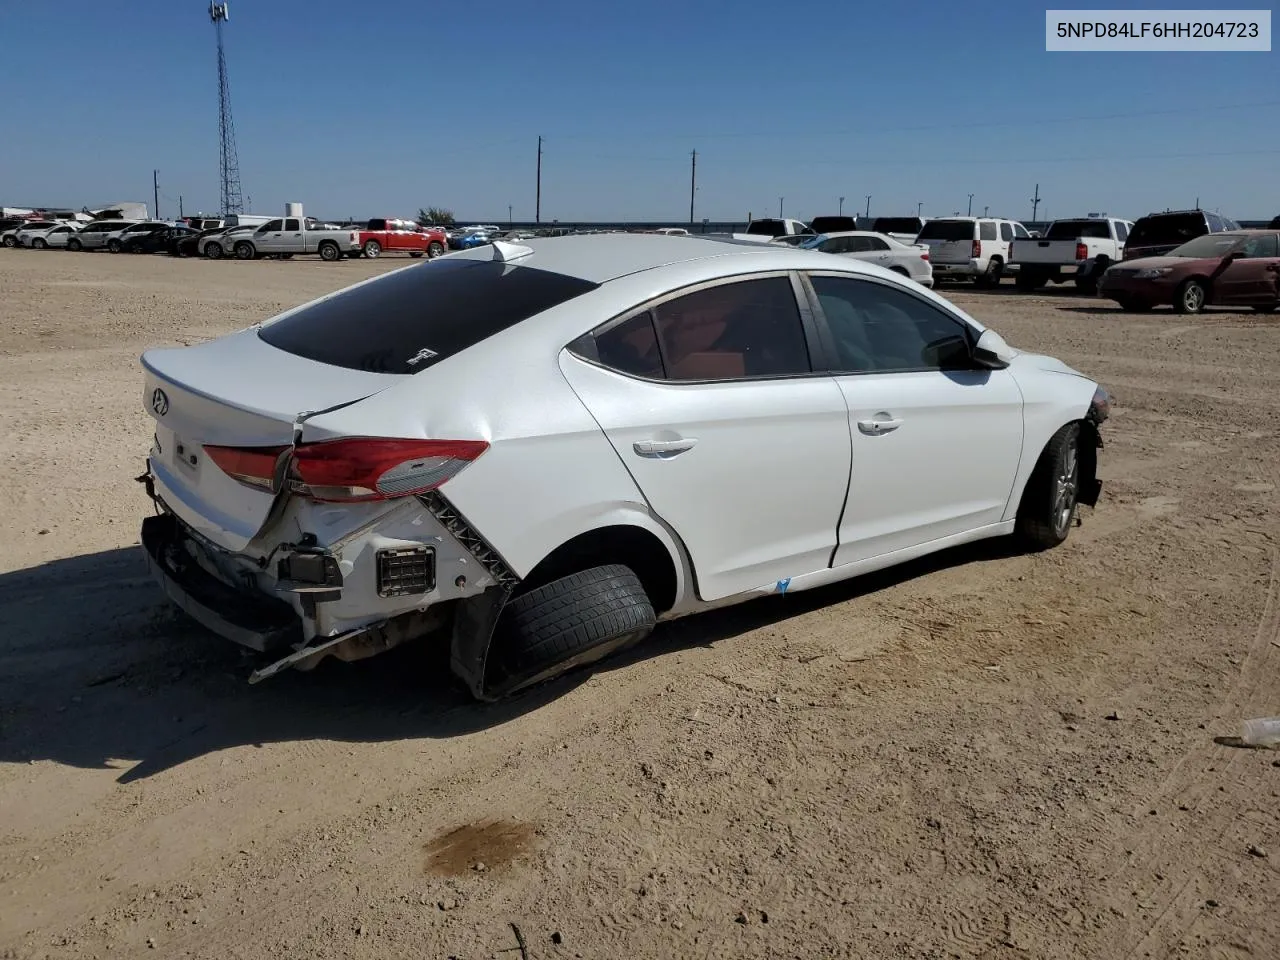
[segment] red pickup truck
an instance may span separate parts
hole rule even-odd
[[[448,251],[447,237],[442,229],[424,226],[409,220],[382,218],[369,219],[365,227],[359,231],[360,251],[364,257],[375,258],[386,252],[408,253],[411,257],[421,257],[424,253],[432,259]]]

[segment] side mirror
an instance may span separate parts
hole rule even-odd
[[[988,329],[983,331],[973,349],[973,358],[978,364],[991,369],[1003,369],[1008,367],[1016,353],[999,335],[992,330]]]

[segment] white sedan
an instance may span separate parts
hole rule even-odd
[[[893,237],[870,231],[847,231],[830,233],[810,238],[800,245],[806,249],[811,249],[826,253],[851,257],[878,264],[910,278],[924,286],[932,288],[934,281],[928,246],[904,243]]]
[[[421,637],[449,647],[452,669],[478,699],[495,699],[638,642],[660,621],[763,595],[807,590],[982,538],[1013,535],[1030,550],[1053,547],[1067,538],[1080,503],[1096,504],[1098,432],[1111,400],[1093,380],[1052,358],[1018,351],[957,307],[897,273],[860,261],[778,246],[635,233],[497,243],[391,272],[208,343],[145,352],[142,400],[156,430],[142,481],[157,510],[142,523],[141,538],[153,573],[173,602],[223,637],[270,655],[251,682],[288,667],[307,669],[328,655],[354,660]]]
[[[78,228],[69,224],[60,224],[56,226],[20,231],[17,235],[17,239],[20,246],[36,249],[55,248],[66,248],[71,237],[77,234]]]

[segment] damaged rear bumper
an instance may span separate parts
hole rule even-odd
[[[141,531],[141,540],[149,570],[173,603],[206,628],[231,641],[259,652],[267,653],[301,644],[304,640],[302,621],[294,609],[286,602],[228,585],[203,569],[187,552],[187,535],[174,515],[165,513],[143,519]]]

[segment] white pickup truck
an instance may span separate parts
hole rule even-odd
[[[333,228],[307,217],[286,217],[271,219],[247,234],[236,236],[233,251],[237,259],[250,260],[265,256],[304,254],[317,254],[325,261],[339,261],[346,256],[358,254],[360,250],[359,231],[346,228]]]
[[[1052,222],[1042,238],[1018,239],[1011,245],[1010,261],[1018,266],[1016,286],[1024,290],[1038,289],[1050,281],[1057,283],[1072,279],[1082,293],[1091,294],[1096,292],[1098,280],[1109,265],[1122,261],[1126,239],[1134,223],[1102,215],[1091,215],[1085,218],[1056,220]]]
[[[792,236],[813,236],[817,233],[804,222],[786,218],[769,218],[765,219],[754,219],[749,222],[744,232],[731,234],[733,239],[751,242],[768,243],[781,237]]]

